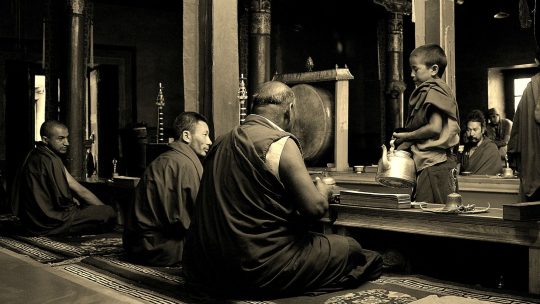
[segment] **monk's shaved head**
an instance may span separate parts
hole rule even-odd
[[[50,137],[53,129],[57,127],[60,128],[64,129],[68,129],[66,125],[55,120],[50,120],[43,123],[40,128],[40,136],[45,136]]]
[[[284,83],[277,81],[270,81],[262,84],[253,96],[253,113],[259,115],[263,116],[269,119],[285,130],[290,130],[294,121],[294,113],[293,108],[295,101],[295,95],[292,89]]]
[[[272,104],[278,105],[285,104],[287,105],[294,102],[295,97],[294,93],[290,87],[285,84],[281,82],[275,81],[270,81],[262,84],[257,92],[253,97],[253,103],[254,107]]]

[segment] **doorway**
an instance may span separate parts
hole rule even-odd
[[[8,193],[15,175],[17,168],[21,166],[27,154],[35,145],[35,76],[41,73],[39,65],[21,61],[6,61],[6,81],[5,85],[6,103],[5,123],[6,129],[6,164],[5,173],[7,184]]]

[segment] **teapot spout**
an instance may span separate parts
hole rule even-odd
[[[390,169],[390,164],[388,160],[388,156],[386,148],[386,146],[384,145],[381,146],[382,150],[382,155],[380,163],[380,166],[382,166],[383,171]]]

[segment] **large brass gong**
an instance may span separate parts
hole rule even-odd
[[[295,122],[291,131],[299,140],[303,150],[303,156],[305,161],[317,161],[328,149],[333,138],[334,119],[333,102],[333,95],[326,90],[305,84],[301,84],[291,87],[296,96],[295,113],[296,117]]]

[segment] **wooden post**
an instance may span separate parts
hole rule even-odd
[[[344,79],[340,80],[337,80],[335,84],[335,132],[334,153],[335,171],[347,171],[349,167],[348,160],[348,130],[349,132],[348,123],[349,101],[349,79]]]
[[[249,71],[248,76],[248,88],[250,92],[254,92],[258,89],[259,85],[269,80],[270,80],[270,51],[271,17],[271,0],[251,0],[251,16],[250,39]]]
[[[182,38],[183,42],[182,46],[183,62],[184,100],[184,111],[191,111],[200,112],[201,108],[200,102],[201,98],[199,94],[200,84],[199,86],[200,68],[200,64],[199,19],[199,13],[200,5],[199,0],[183,0],[183,10],[182,8],[183,17]]]
[[[454,4],[454,0],[416,0],[414,9],[415,35],[415,44],[417,47],[429,43],[435,43],[440,45],[445,51],[447,58],[447,66],[443,79],[450,87],[455,95],[456,94],[455,73],[455,39]]]
[[[381,130],[386,134],[392,134],[395,129],[404,126],[405,120],[405,114],[404,93],[406,86],[404,79],[403,50],[403,15],[411,13],[411,2],[404,0],[376,0],[375,3],[385,7],[387,11],[391,13],[388,23],[387,56],[387,77],[385,93],[386,93],[386,109],[385,113],[381,113],[383,120],[386,121],[386,130]]]
[[[84,162],[86,150],[83,145],[84,137],[85,117],[84,113],[85,77],[86,67],[84,57],[84,35],[85,29],[84,16],[85,0],[69,0],[68,11],[69,18],[68,55],[66,59],[67,75],[67,82],[65,88],[67,91],[66,112],[66,123],[70,134],[69,138],[70,146],[68,154],[68,158],[70,159],[69,166],[70,173],[77,178],[84,178]]]
[[[540,248],[529,248],[529,293],[536,294],[540,294]]]
[[[212,117],[215,137],[227,133],[238,124],[239,103],[237,97],[238,80],[239,76],[238,47],[238,27],[237,0],[214,0],[212,3],[212,54],[211,67],[212,99]]]

